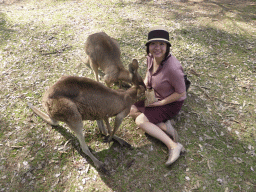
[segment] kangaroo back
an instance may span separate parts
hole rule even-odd
[[[126,70],[122,64],[121,60],[121,56],[120,47],[117,41],[113,38],[112,38],[105,33],[103,32],[98,32],[100,33],[95,33],[89,36],[86,41],[85,46],[85,51],[88,57],[88,61],[90,65],[94,72],[96,81],[99,81],[98,76],[98,68],[99,68],[105,72],[104,80],[108,87],[113,83],[119,81],[117,80],[122,80],[131,83],[131,77],[128,70]]]
[[[87,39],[87,40],[85,44],[85,51],[88,56],[89,56],[90,60],[105,72],[106,69],[114,65],[114,66],[118,67],[121,63],[120,55],[121,55],[120,51],[120,47],[117,41],[109,36],[105,33],[104,32],[101,32],[90,35]]]
[[[105,116],[114,116],[117,112],[122,111],[124,107],[126,107],[124,103],[126,102],[123,97],[124,93],[120,93],[105,86],[101,83],[95,81],[85,77],[80,77],[68,76],[63,78],[54,84],[45,94],[43,100],[43,105],[48,114],[55,119],[59,121],[64,121],[69,118],[70,114],[72,110],[70,108],[75,109],[81,116],[82,120],[95,120],[104,119]]]

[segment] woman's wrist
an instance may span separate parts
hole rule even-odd
[[[161,105],[166,105],[167,104],[165,100],[162,100],[160,101]]]
[[[177,101],[187,93],[185,92],[181,94],[174,92],[176,93],[174,93],[171,95],[167,97],[162,100],[161,100],[163,105],[164,105],[175,102],[176,101]]]

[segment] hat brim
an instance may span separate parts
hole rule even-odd
[[[155,41],[159,41],[164,42],[171,46],[171,43],[165,39],[163,38],[155,38],[151,39],[145,44],[146,46],[150,43]]]

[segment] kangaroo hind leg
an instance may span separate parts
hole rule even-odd
[[[106,124],[109,135],[107,136],[109,137],[106,138],[108,143],[109,142],[113,139],[112,138],[118,142],[121,146],[125,146],[126,147],[131,148],[131,145],[124,140],[119,137],[115,135],[115,133],[119,127],[122,122],[123,118],[128,114],[125,113],[127,113],[125,109],[125,112],[123,112],[116,117],[115,122],[115,126],[113,130],[111,130],[111,127],[109,123],[108,118],[104,118],[104,120]]]
[[[105,135],[105,137],[108,133],[108,131],[106,129],[104,124],[102,120],[98,120],[96,121],[101,134]]]
[[[83,126],[82,119],[81,121],[73,122],[67,122],[68,126],[74,131],[78,139],[82,150],[86,155],[90,157],[96,167],[104,172],[108,172],[107,171],[104,167],[104,164],[95,157],[90,151],[86,143],[85,142],[83,132]]]

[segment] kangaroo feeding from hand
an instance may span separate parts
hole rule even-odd
[[[101,133],[106,135],[109,134],[108,141],[112,141],[112,137],[119,142],[122,146],[128,144],[128,143],[115,135],[115,134],[123,120],[129,113],[131,105],[135,102],[138,94],[145,91],[145,85],[137,71],[138,67],[138,63],[135,58],[129,66],[129,70],[131,74],[133,86],[127,90],[114,90],[100,83],[88,78],[83,77],[67,76],[63,77],[46,91],[43,97],[43,106],[47,113],[43,112],[29,103],[29,107],[49,124],[57,126],[59,121],[65,122],[69,127],[70,129],[74,131],[80,143],[83,152],[91,158],[96,167],[106,173],[105,165],[95,157],[90,151],[84,140],[82,120],[98,120],[97,122]],[[109,118],[115,116],[114,127],[112,131],[109,122]],[[108,129],[106,130],[103,123],[104,120]]]
[[[98,32],[100,33],[96,33],[89,35],[85,43],[85,51],[87,55],[87,60],[84,62],[89,63],[89,64],[92,69],[93,69],[96,81],[100,82],[99,81],[98,74],[98,68],[99,68],[105,73],[104,80],[107,86],[109,87],[114,83],[120,81],[124,81],[130,83],[132,82],[132,77],[127,69],[125,69],[121,61],[121,54],[120,47],[117,41],[113,38],[112,38],[105,33],[103,32]]]

